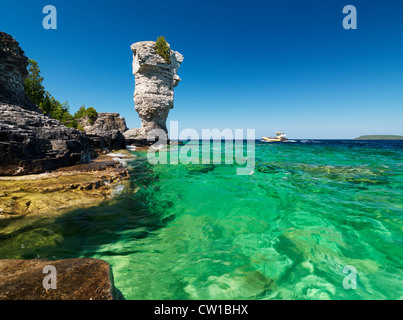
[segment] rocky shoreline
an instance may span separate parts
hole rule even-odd
[[[12,176],[0,177],[0,219],[13,219],[24,216],[56,216],[75,209],[95,206],[113,196],[115,188],[129,183],[129,174],[124,162],[136,158],[126,150],[121,150],[118,154],[114,153],[100,156],[88,163],[61,168],[48,173],[19,176]],[[41,259],[22,260],[18,259],[0,259],[0,300],[124,300],[124,297],[114,285],[112,269],[106,261],[86,258],[78,258],[53,261]],[[57,290],[45,290],[42,284],[45,275],[42,268],[47,265],[55,266],[57,273]]]
[[[113,196],[115,187],[128,182],[129,174],[124,162],[136,157],[126,150],[126,142],[123,132],[128,130],[124,119],[117,113],[98,113],[96,121],[90,124],[84,117],[80,123],[85,132],[72,128],[68,128],[58,121],[43,113],[28,97],[24,90],[23,80],[27,75],[28,60],[17,42],[4,32],[0,32],[0,215],[0,219],[14,219],[24,216],[47,215],[55,216],[74,209],[94,206]],[[114,286],[112,273],[109,264],[103,260],[81,258],[55,261],[46,261],[41,259],[25,260],[0,260],[0,300],[74,299],[87,300],[122,299],[123,297]],[[54,265],[58,271],[59,290],[45,290],[42,284],[43,275],[42,268],[48,264]],[[120,150],[118,154],[108,154],[110,150]]]
[[[147,141],[148,134],[154,129],[163,130],[163,140],[168,141],[166,122],[169,110],[173,108],[173,90],[178,84],[181,78],[176,74],[184,57],[179,53],[171,50],[166,42],[170,58],[166,61],[156,51],[156,43],[152,41],[139,42],[132,45],[133,59],[133,71],[136,81],[134,100],[142,123],[141,128],[128,130],[124,119],[117,113],[98,113],[95,119],[79,118],[77,121],[82,131],[68,127],[46,114],[30,100],[24,89],[24,80],[27,76],[28,59],[16,40],[4,32],[0,33],[0,219],[17,219],[24,216],[47,215],[54,216],[74,209],[94,206],[113,196],[115,186],[129,183],[129,174],[124,162],[136,157],[126,149],[129,145],[138,147],[140,151],[146,149],[154,142]],[[0,260],[0,299],[122,299],[123,297],[113,285],[113,278],[109,264],[101,260],[84,258],[53,261],[39,259],[27,260]],[[56,266],[61,272],[59,280],[61,290],[45,290],[40,280],[44,277],[42,269],[47,263]]]
[[[103,155],[89,163],[66,167],[47,173],[22,176],[14,176],[0,177],[0,219],[10,218],[27,215],[60,214],[70,210],[97,205],[102,201],[111,197],[115,185],[120,184],[129,179],[129,173],[116,156]],[[128,153],[122,155],[122,159],[130,159],[134,157]]]

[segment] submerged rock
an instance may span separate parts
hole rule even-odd
[[[154,41],[144,41],[132,44],[131,49],[133,52],[133,73],[135,76],[135,90],[134,95],[135,109],[138,113],[142,121],[141,128],[128,130],[124,133],[125,137],[129,144],[143,143],[147,144],[147,134],[154,129],[161,129],[167,134],[166,120],[170,109],[174,108],[174,89],[181,80],[177,73],[184,57],[179,53],[170,49],[170,63],[167,63],[160,55],[156,53]]]
[[[42,259],[26,260],[10,259],[0,260],[0,300],[115,300],[124,299],[120,292],[114,287],[113,277],[110,265],[105,261],[99,259],[83,258],[71,259],[52,261]],[[49,274],[43,272],[44,268],[49,265],[55,267],[56,271],[56,289],[50,288],[46,290],[43,285],[44,278]]]

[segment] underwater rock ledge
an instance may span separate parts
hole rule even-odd
[[[94,206],[107,199],[113,195],[113,189],[115,185],[123,183],[129,179],[129,174],[127,169],[120,161],[133,159],[135,157],[127,152],[127,154],[122,153],[120,158],[116,158],[116,155],[111,156],[105,155],[101,156],[89,163],[66,167],[61,168],[50,173],[24,176],[18,176],[0,177],[0,219],[11,218],[26,215],[61,214],[72,209]]]

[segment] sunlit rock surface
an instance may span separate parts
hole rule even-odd
[[[170,50],[171,63],[167,63],[155,50],[155,41],[144,41],[132,44],[131,49],[133,52],[133,73],[135,77],[135,86],[134,97],[135,109],[138,113],[141,119],[141,128],[128,130],[124,134],[129,143],[144,142],[147,140],[147,134],[154,129],[162,129],[167,135],[167,129],[166,122],[169,112],[174,106],[174,89],[181,80],[177,73],[183,60],[183,55],[176,51]]]
[[[129,174],[126,168],[122,163],[126,160],[131,160],[134,156],[128,153],[109,156],[101,156],[89,163],[61,168],[51,173],[12,177],[0,177],[0,219],[9,218],[24,215],[34,216],[35,215],[52,215],[64,213],[69,210],[97,205],[101,202],[113,195],[115,183],[121,184],[129,179]]]

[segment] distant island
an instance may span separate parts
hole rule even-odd
[[[403,136],[399,135],[364,135],[354,139],[361,140],[403,140]]]

